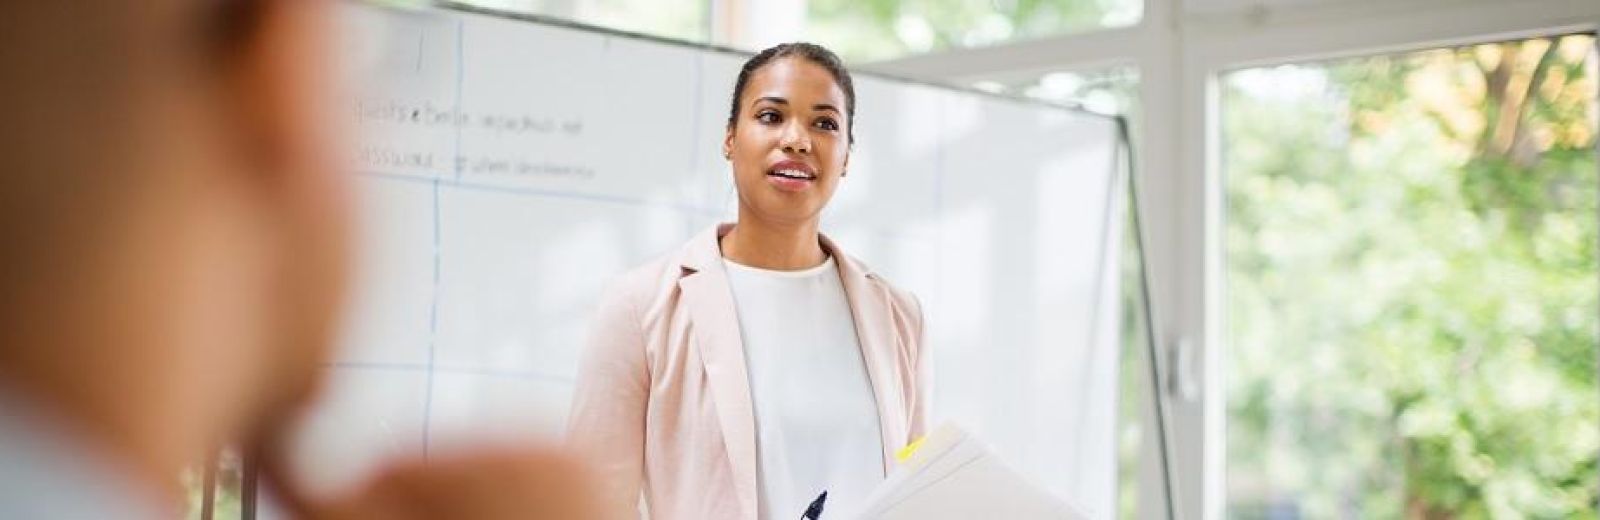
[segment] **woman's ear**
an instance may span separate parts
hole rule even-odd
[[[244,150],[238,171],[259,177],[253,206],[263,220],[274,268],[271,322],[273,348],[266,352],[261,375],[273,384],[260,390],[267,413],[286,415],[312,398],[317,388],[322,365],[330,355],[344,294],[350,245],[351,179],[342,171],[344,138],[338,117],[340,84],[328,49],[336,48],[333,2],[250,0],[257,6],[252,29],[233,56],[227,82],[231,107],[222,113]]]
[[[725,130],[725,138],[722,147],[722,152],[725,159],[731,159],[731,152],[734,136],[734,126],[730,123]]]
[[[234,64],[229,68],[228,98],[239,114],[229,119],[257,162],[255,171],[271,174],[276,181],[320,183],[339,155],[342,134],[330,124],[328,116],[339,109],[333,94],[338,87],[333,62],[326,58],[326,49],[333,47],[332,9],[320,2],[287,2],[259,1],[251,14],[251,23],[228,58]],[[314,177],[309,181],[298,177]]]

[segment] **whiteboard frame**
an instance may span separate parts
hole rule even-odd
[[[479,15],[560,28],[571,29],[613,37],[649,42],[746,58],[753,56],[755,52],[714,44],[696,42],[599,26],[571,20],[544,15],[482,7],[449,0],[436,2],[435,8],[451,12]],[[1106,114],[1089,110],[1076,103],[1049,101],[1012,94],[992,92],[948,82],[927,79],[881,70],[875,67],[845,64],[852,77],[865,76],[907,85],[916,85],[1003,101],[1026,106],[1055,108],[1083,115],[1111,120],[1115,123],[1123,119],[1122,115]],[[381,9],[386,6],[373,6]]]
[[[985,90],[946,81],[925,79],[881,69],[873,66],[845,65],[853,77],[868,77],[903,85],[920,86],[1028,107],[1060,110],[1077,115],[1109,121],[1115,134],[1112,152],[1112,179],[1108,186],[1112,199],[1107,201],[1107,211],[1122,210],[1115,218],[1121,219],[1121,225],[1132,225],[1136,248],[1131,254],[1137,255],[1139,264],[1140,310],[1144,315],[1146,345],[1142,349],[1148,379],[1144,382],[1154,389],[1166,378],[1167,369],[1159,355],[1159,323],[1154,316],[1157,311],[1153,293],[1152,265],[1147,251],[1149,232],[1142,208],[1146,207],[1139,198],[1139,179],[1134,166],[1139,155],[1130,136],[1129,121],[1122,114],[1108,114],[1088,109],[1077,103],[1044,100],[1015,94]],[[685,40],[606,27],[535,13],[488,8],[449,0],[439,0],[429,8],[450,12],[496,18],[716,53],[747,59],[757,53],[726,46]],[[1178,518],[1182,512],[1164,505],[1173,503],[1179,480],[1172,457],[1178,443],[1172,436],[1169,399],[1164,392],[1148,392],[1156,400],[1145,403],[1158,413],[1152,428],[1161,448],[1153,459],[1160,469],[1161,496],[1159,502],[1167,519]],[[1109,272],[1121,272],[1120,266],[1101,264],[1099,279],[1103,282]],[[1147,482],[1141,482],[1141,493],[1151,492]],[[1114,503],[1118,481],[1112,484]]]

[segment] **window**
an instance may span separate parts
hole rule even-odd
[[[1143,14],[1143,0],[808,0],[807,38],[829,45],[849,61],[864,62],[951,48],[984,46],[1063,33],[1134,25]]]
[[[709,17],[709,2],[702,0],[462,0],[461,4],[502,11],[542,15],[612,29],[696,42],[704,42],[710,40]],[[397,3],[403,0],[390,0],[389,3]]]
[[[1065,33],[1135,25],[1142,17],[1144,0],[781,0],[457,0],[462,5],[508,12],[534,14],[619,30],[695,42],[712,42],[755,50],[777,42],[804,39],[825,44],[850,62],[859,63],[952,48],[984,46]],[[428,6],[429,0],[365,0],[372,3],[411,7]],[[796,20],[774,20],[770,17],[791,17]]]
[[[1580,517],[1595,514],[1600,433],[1600,388],[1596,385],[1597,299],[1597,132],[1595,39],[1581,35],[1236,71],[1221,79],[1222,172],[1225,191],[1227,514],[1239,518],[1327,518]]]
[[[1136,68],[1129,66],[1118,66],[1084,71],[1057,71],[1029,77],[1019,81],[1005,81],[985,80],[974,83],[972,87],[991,92],[1015,94],[1051,102],[1074,105],[1098,113],[1134,116],[1137,108],[1139,75]]]

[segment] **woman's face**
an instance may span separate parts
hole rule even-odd
[[[844,93],[828,70],[804,58],[786,57],[774,60],[751,74],[740,96],[739,114],[728,129],[723,150],[730,159],[739,196],[741,216],[753,216],[772,223],[799,224],[814,221],[833,194],[848,164],[849,144]]]

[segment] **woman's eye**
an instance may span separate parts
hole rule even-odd
[[[816,127],[829,131],[837,131],[839,128],[838,123],[834,120],[830,118],[821,118],[816,123]]]
[[[775,112],[771,111],[764,111],[757,114],[756,118],[760,123],[771,124],[780,122],[781,120],[780,116]]]

